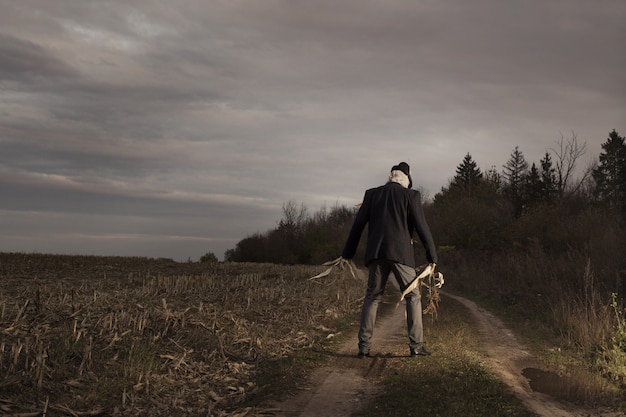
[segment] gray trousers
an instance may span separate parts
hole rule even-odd
[[[405,290],[416,277],[416,271],[412,267],[385,260],[373,260],[369,266],[368,285],[362,308],[360,326],[358,336],[358,343],[359,351],[365,353],[370,351],[373,332],[379,303],[383,295],[389,276],[393,275],[401,291]],[[420,289],[418,285],[414,290],[405,296],[407,329],[409,340],[409,346],[416,349],[422,346],[423,340],[422,310]]]

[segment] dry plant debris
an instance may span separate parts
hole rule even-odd
[[[416,269],[417,276],[411,284],[403,291],[399,300],[396,305],[396,309],[404,299],[407,294],[414,290],[418,286],[426,287],[426,307],[423,311],[424,314],[430,314],[433,320],[436,316],[439,303],[441,299],[438,290],[440,288],[445,284],[443,273],[439,272],[435,272],[436,264],[432,263],[424,267],[419,265]]]
[[[359,308],[363,283],[352,280],[341,280],[322,286],[308,279],[317,267],[258,264],[218,263],[213,264],[181,263],[159,259],[6,254],[0,253],[0,414],[13,415],[80,416],[99,415],[122,416],[231,415],[247,413],[244,402],[251,394],[262,393],[265,387],[256,385],[256,374],[298,349],[310,348],[334,332],[338,318]]]
[[[330,266],[326,270],[308,279],[313,280],[328,276],[336,269],[341,273],[345,271],[349,272],[352,278],[357,279],[360,277],[358,269],[352,260],[344,259],[343,257],[339,257],[334,260],[325,262],[321,265],[326,266]]]

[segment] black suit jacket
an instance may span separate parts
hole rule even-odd
[[[369,224],[365,260],[366,266],[374,259],[384,259],[415,267],[416,263],[412,243],[413,231],[417,233],[426,251],[426,256],[429,263],[437,262],[436,248],[428,225],[425,219],[420,200],[420,194],[416,190],[408,189],[397,183],[389,182],[385,185],[367,190],[354,222],[343,250],[342,257],[346,259],[352,259],[355,254],[360,238],[365,226]]]

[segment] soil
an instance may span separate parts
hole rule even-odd
[[[288,417],[310,417],[314,416],[337,417],[346,417],[370,404],[380,389],[378,382],[382,373],[390,367],[398,366],[398,361],[406,360],[408,353],[405,334],[404,309],[380,309],[375,331],[377,352],[373,357],[361,359],[356,357],[357,338],[356,334],[348,338],[341,346],[330,365],[316,370],[300,393],[269,409],[264,410],[256,415]],[[486,355],[485,363],[523,402],[527,408],[541,417],[618,417],[626,414],[607,410],[586,409],[561,401],[550,395],[551,391],[540,387],[555,387],[548,381],[564,382],[555,379],[556,375],[541,369],[541,363],[530,355],[527,349],[519,343],[513,332],[504,325],[502,321],[470,300],[457,296],[441,293],[445,297],[450,297],[466,307],[478,324],[480,341]]]

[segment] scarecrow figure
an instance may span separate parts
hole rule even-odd
[[[393,276],[403,294],[401,300],[405,301],[410,356],[426,356],[431,354],[424,346],[423,335],[421,294],[412,241],[413,232],[416,232],[425,250],[429,266],[420,277],[428,276],[433,279],[435,266],[438,261],[435,244],[424,216],[419,192],[412,189],[412,181],[409,164],[402,162],[392,167],[387,183],[383,185],[366,191],[340,258],[340,262],[351,261],[354,256],[364,228],[368,225],[368,232],[365,256],[365,264],[368,268],[368,284],[362,307],[358,340],[358,358],[370,356],[371,344],[378,306],[384,292],[389,276]],[[443,275],[436,284],[439,288],[443,283]]]

